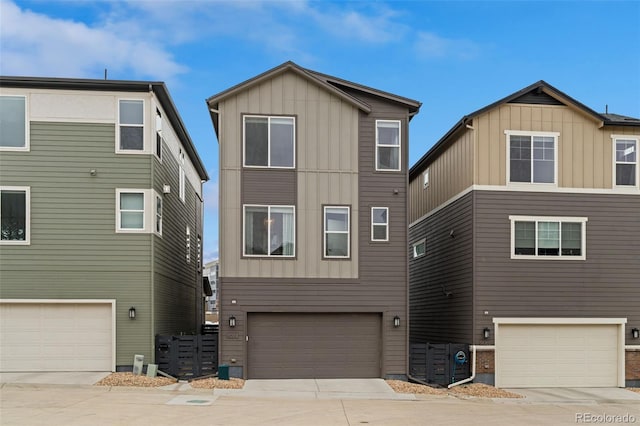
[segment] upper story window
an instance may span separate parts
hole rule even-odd
[[[417,242],[412,244],[412,257],[415,258],[421,257],[425,255],[426,253],[426,241],[427,240],[423,239]]]
[[[400,120],[376,120],[376,170],[387,171],[397,171],[401,170],[401,143]]]
[[[187,224],[186,229],[186,236],[185,234],[186,242],[186,262],[190,264],[191,256],[191,245],[190,232],[190,228]]]
[[[616,136],[612,136],[614,142],[615,182],[615,186],[633,188],[637,188],[639,179],[638,166],[638,151],[640,144],[640,138],[629,136]]]
[[[389,222],[388,207],[371,207],[371,241],[389,241]]]
[[[508,156],[508,183],[526,183],[557,184],[557,140],[560,133],[550,132],[530,132],[504,131],[507,136]]]
[[[159,161],[162,161],[162,146],[163,142],[162,129],[162,116],[160,111],[156,108],[156,140],[154,153],[156,157]]]
[[[181,148],[179,151],[178,161],[179,165],[179,198],[184,204],[186,195],[186,187],[185,166],[184,168],[185,162],[185,155]]]
[[[6,186],[0,188],[0,220],[1,224],[0,233],[0,243],[5,244],[26,245],[30,244],[30,187],[12,187]]]
[[[324,258],[350,258],[350,207],[346,206],[324,206]]]
[[[423,174],[423,189],[427,189],[429,187],[430,181],[430,168],[427,168],[425,172]]]
[[[244,167],[295,168],[295,119],[291,117],[253,116],[244,116]]]
[[[569,259],[582,260],[586,259],[586,223],[588,219],[583,217],[546,217],[524,216],[510,216],[511,226],[511,259],[521,258],[528,259]]]
[[[250,205],[244,205],[244,245],[243,256],[264,256],[291,257],[295,256],[295,206],[287,206]]]
[[[163,207],[163,199],[158,195],[155,196],[156,201],[155,206],[155,221],[154,232],[159,235],[162,235],[162,229]]]
[[[118,147],[117,152],[144,152],[144,100],[119,100],[119,118]]]
[[[117,201],[117,232],[145,232],[145,190],[134,190],[116,189]]]
[[[29,146],[28,129],[26,115],[26,97],[22,96],[0,96],[0,150],[25,151],[29,151]]]

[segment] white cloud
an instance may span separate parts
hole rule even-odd
[[[22,9],[12,2],[2,1],[0,5],[2,12],[0,16],[0,37],[2,41],[2,63],[0,67],[0,73],[6,75],[54,76],[102,78],[104,68],[108,69],[111,76],[125,75],[127,79],[138,78],[168,80],[181,73],[187,71],[185,67],[175,62],[167,51],[159,43],[141,37],[133,38],[126,37],[104,26],[90,26],[86,24],[69,20],[57,19]]]
[[[480,46],[470,40],[462,39],[445,38],[431,32],[419,32],[416,38],[416,50],[419,57],[426,58],[454,58],[462,60],[468,60],[476,58],[480,52]]]

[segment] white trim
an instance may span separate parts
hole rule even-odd
[[[116,299],[0,299],[0,304],[110,304],[111,306],[111,356],[111,371],[116,372],[116,336],[117,332],[116,323],[116,306],[117,302]]]
[[[148,213],[152,211],[155,216],[155,213],[148,204],[150,199],[150,190],[145,189],[116,188],[115,192],[116,194],[116,201],[115,205],[116,211],[116,233],[148,233],[148,225],[149,221],[147,217]],[[143,195],[143,224],[142,228],[121,228],[120,194],[122,193],[134,193]]]
[[[156,106],[155,111],[155,128],[153,144],[152,148],[154,157],[162,164],[162,151],[164,142],[162,126],[163,118],[159,106]],[[160,155],[158,155],[158,137],[160,142]]]
[[[538,324],[545,325],[597,325],[615,324],[619,325],[623,325],[627,323],[627,318],[610,318],[596,317],[592,318],[586,317],[535,317],[531,318],[525,317],[497,317],[492,319],[494,324],[530,324],[534,325]]]
[[[273,115],[247,114],[242,116],[242,142],[243,156],[242,163],[244,168],[271,169],[296,169],[296,116],[281,115]],[[293,123],[293,143],[292,162],[292,166],[271,166],[271,118],[282,119],[291,119]],[[267,166],[247,165],[246,162],[246,117],[253,118],[267,118],[267,133],[268,131],[267,142],[268,151],[267,154]]]
[[[24,98],[24,110],[25,132],[25,145],[20,147],[10,147],[0,146],[0,151],[29,152],[30,150],[30,116],[28,112],[29,110],[29,98],[25,95],[15,94],[1,94],[0,98],[8,97],[19,98],[17,97]]]
[[[558,186],[558,170],[559,156],[558,141],[560,133],[556,132],[530,131],[525,131],[505,130],[504,133],[506,136],[506,185],[523,186],[527,188],[530,186],[536,186],[549,187],[553,188]],[[510,136],[531,136],[531,182],[510,182]],[[533,182],[533,167],[534,163],[533,152],[533,137],[554,137],[554,183],[543,183]]]
[[[426,238],[423,238],[413,243],[412,244],[412,259],[414,259],[422,257],[426,255]],[[423,244],[424,246],[424,251],[423,253],[418,255],[416,251],[416,247],[422,244]]]
[[[179,198],[184,205],[186,202],[186,192],[185,165],[185,155],[182,149],[183,148],[179,148],[178,162],[179,168]]]
[[[0,245],[30,245],[31,221],[31,201],[30,186],[0,186],[0,192],[5,190],[8,191],[25,191],[25,240],[0,240]]]
[[[187,264],[191,264],[191,237],[190,226],[186,224],[185,235],[186,236],[185,241],[186,245],[185,246],[185,259]]]
[[[371,242],[389,242],[389,232],[390,222],[389,211],[389,207],[371,207]],[[373,216],[374,209],[382,209],[386,211],[386,223],[383,224],[379,223],[375,225],[380,226],[385,226],[385,239],[374,239],[374,221]]]
[[[427,167],[422,176],[423,176],[423,189],[425,190],[429,187],[430,183],[430,167]]]
[[[478,351],[495,351],[495,345],[476,345],[477,352]]]
[[[162,237],[162,232],[164,217],[164,206],[163,197],[154,190],[153,189],[154,200],[152,212],[153,218],[153,233],[158,236]],[[159,232],[157,228],[158,226],[158,220],[157,201],[160,200],[160,212],[159,219],[160,217],[159,223],[160,227]]]
[[[539,260],[586,260],[586,224],[588,221],[588,217],[572,217],[550,216],[537,216],[515,215],[509,215],[511,233],[510,258],[513,259]],[[556,256],[551,255],[547,256],[537,254],[538,248],[538,222],[554,222],[561,223],[558,230],[559,234],[559,254]],[[517,221],[522,222],[535,222],[535,230],[534,255],[518,255],[514,253],[515,249],[515,224]],[[561,255],[562,227],[563,222],[581,223],[581,253],[579,256]]]
[[[612,188],[627,192],[640,192],[640,136],[634,135],[621,135],[611,135],[612,143],[612,162],[613,160],[612,169]],[[618,140],[626,140],[635,141],[636,158],[635,165],[636,172],[635,181],[635,185],[617,185],[616,180],[616,165],[618,164],[616,156],[616,145]],[[634,163],[625,163],[629,165]]]
[[[143,154],[147,154],[148,144],[146,140],[146,131],[145,133],[146,125],[146,99],[126,98],[117,98],[116,120],[115,150],[116,154],[132,154],[136,155]],[[132,127],[142,127],[142,149],[120,149],[120,129],[121,125],[120,120],[120,107],[121,101],[134,101],[141,102],[143,110],[142,115],[143,122],[141,125],[135,124],[126,124],[123,126]]]
[[[346,259],[350,258],[351,232],[351,223],[350,206],[344,205],[324,205],[323,208],[323,213],[322,217],[323,223],[323,236],[322,234],[323,242],[323,259]],[[327,232],[336,233],[347,233],[347,256],[328,256],[326,250],[327,250],[326,243],[326,238]],[[347,231],[327,231],[326,226],[326,212],[328,208],[345,209],[347,210]]]
[[[254,204],[243,204],[242,213],[242,256],[250,258],[262,258],[285,259],[295,258],[296,254],[296,210],[295,205],[276,205]],[[248,254],[246,252],[246,207],[267,207],[267,215],[269,222],[271,219],[271,208],[291,208],[293,212],[293,253],[290,255],[274,255],[270,254],[271,233],[269,228],[267,232],[267,254],[262,255]]]
[[[391,120],[381,119],[375,121],[375,159],[374,170],[382,172],[396,172],[402,170],[402,124],[401,120]],[[398,123],[398,145],[391,145],[379,144],[378,139],[378,123],[382,122],[391,123]],[[380,147],[398,148],[398,168],[394,169],[382,169],[378,168],[378,153]]]
[[[640,345],[625,345],[625,350],[630,351],[640,351]]]

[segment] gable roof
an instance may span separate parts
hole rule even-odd
[[[640,119],[613,114],[600,114],[544,81],[541,80],[491,104],[464,116],[410,168],[409,178],[412,179],[419,174],[431,158],[448,146],[453,140],[453,136],[463,129],[474,118],[505,103],[536,103],[550,105],[564,105],[574,109],[598,123],[599,128],[606,125],[627,126],[640,126]]]
[[[217,109],[220,102],[229,97],[237,94],[276,76],[280,75],[286,72],[293,72],[302,77],[321,87],[362,111],[369,114],[372,111],[371,106],[354,96],[341,89],[341,86],[351,88],[381,97],[391,101],[402,103],[408,107],[412,115],[416,115],[422,103],[406,98],[405,98],[335,77],[319,73],[302,67],[291,61],[288,61],[280,65],[254,77],[210,97],[206,99],[206,101],[216,133],[218,135],[218,113]]]
[[[164,82],[116,80],[83,79],[61,78],[31,77],[18,77],[0,76],[0,87],[29,88],[68,90],[105,91],[140,92],[154,92],[175,132],[182,143],[201,180],[208,181],[209,177],[181,118]]]

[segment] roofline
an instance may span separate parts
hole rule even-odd
[[[65,78],[30,77],[16,76],[0,76],[0,87],[11,87],[36,88],[60,90],[83,90],[104,91],[149,92],[153,91],[156,95],[178,137],[182,141],[189,156],[202,181],[208,181],[209,177],[181,118],[164,82],[156,81],[106,80]]]

